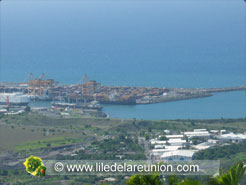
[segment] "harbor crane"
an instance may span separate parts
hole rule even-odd
[[[34,73],[30,73],[28,79],[27,86],[28,84],[27,90],[28,88],[28,95],[35,95],[33,96],[37,95],[41,96],[43,93],[43,92],[47,90],[55,84],[54,80],[50,79],[46,79],[45,75],[43,72],[39,78],[35,78],[33,74]]]
[[[85,74],[82,80],[81,89],[81,94],[82,96],[87,98],[92,97],[94,97],[96,86],[100,84],[98,83],[97,82],[93,80],[89,80],[86,74]]]

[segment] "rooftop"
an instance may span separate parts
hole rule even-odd
[[[185,136],[181,135],[166,135],[166,138],[183,138]]]
[[[218,138],[225,139],[246,139],[246,135],[245,134],[241,134],[227,133],[229,134],[225,134],[218,136]]]
[[[179,156],[192,157],[195,152],[197,152],[197,150],[175,150],[177,151],[165,152],[161,157],[161,158],[165,158],[175,156]]]

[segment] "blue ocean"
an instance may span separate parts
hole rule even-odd
[[[17,82],[22,82],[26,81],[31,71],[37,78],[44,72],[47,78],[52,78],[63,84],[78,84],[85,73],[91,79],[95,80],[105,85],[126,86],[168,87],[195,87],[199,88],[212,87],[225,87],[246,85],[246,3],[242,0],[189,0],[185,1],[177,0],[172,1],[166,0],[143,1],[117,0],[85,1],[81,0],[63,1],[24,1],[2,1],[0,5],[0,81]],[[148,105],[127,106],[115,105],[104,105],[104,111],[114,118],[161,119],[200,118],[237,118],[246,116],[246,91],[241,92],[216,93],[213,97]]]

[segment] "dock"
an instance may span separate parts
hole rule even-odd
[[[214,93],[226,92],[235,91],[246,91],[246,86],[231,87],[215,88],[169,88],[147,87],[116,86],[108,86],[102,85],[94,80],[86,81],[81,84],[64,85],[56,83],[49,86],[42,87],[43,82],[35,80],[35,84],[28,82],[27,84],[19,83],[14,83],[0,82],[0,93],[7,92],[22,92],[23,94],[27,94],[31,97],[36,100],[47,101],[60,101],[68,103],[75,103],[75,104],[88,102],[97,101],[102,104],[115,104],[126,105],[149,104],[167,102],[171,101],[175,101],[213,96]],[[42,92],[45,92],[45,96],[43,96]],[[52,82],[55,80],[49,80]]]

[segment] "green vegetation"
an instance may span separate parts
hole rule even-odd
[[[209,184],[214,185],[237,185],[239,184],[241,179],[244,175],[246,170],[246,166],[241,162],[239,162],[239,163],[233,166],[226,172],[217,177],[212,178],[209,182]]]
[[[207,140],[205,138],[197,137],[193,137],[189,140],[191,140],[194,145],[196,145],[204,142]]]
[[[0,150],[2,155],[7,154],[7,158],[0,158],[0,162],[13,162],[24,159],[28,155],[35,155],[40,157],[47,156],[43,159],[98,159],[96,160],[105,159],[116,160],[123,159],[142,160],[146,159],[144,151],[144,144],[139,137],[149,139],[157,137],[164,134],[164,130],[168,129],[172,132],[178,134],[184,131],[188,131],[199,128],[214,129],[225,129],[230,131],[239,132],[246,131],[246,119],[235,119],[197,120],[172,120],[150,121],[132,119],[130,120],[72,117],[73,118],[49,117],[37,113],[30,112],[19,115],[0,115]],[[57,184],[61,183],[68,184],[99,184],[102,182],[108,185],[113,184],[122,185],[126,184],[126,179],[122,176],[117,176],[116,183],[103,182],[104,176],[59,176],[41,177],[38,182],[35,178],[31,178],[23,169],[4,169],[0,169],[0,184]],[[241,143],[207,149],[197,153],[196,158],[203,159],[220,159],[223,169],[227,169],[235,162],[241,160],[246,160],[245,151],[246,146],[245,143]],[[158,179],[147,176],[143,178],[138,175],[138,180],[145,179],[150,181]],[[178,179],[183,179],[178,183],[191,183],[191,180],[178,177]],[[194,178],[206,184],[208,177],[198,178]],[[200,143],[200,139],[194,137],[193,142]],[[163,136],[161,140],[167,139]]]
[[[158,139],[162,141],[167,141],[168,140],[166,136],[162,136]]]
[[[119,136],[113,139],[105,139],[101,141],[93,141],[89,147],[88,146],[86,150],[82,150],[76,153],[77,154],[75,157],[67,156],[60,156],[56,157],[60,160],[71,159],[81,160],[85,159],[92,160],[115,160],[120,159],[145,160],[144,149],[139,145],[138,144],[138,140],[133,138],[128,138],[122,135]]]
[[[80,138],[75,138],[57,137],[51,137],[53,138],[49,138],[36,141],[29,142],[23,143],[25,144],[18,145],[15,147],[15,151],[17,152],[22,151],[26,151],[38,149],[49,147],[53,147],[63,145],[71,144],[76,143],[83,140]]]
[[[160,175],[156,174],[150,175],[135,175],[131,176],[129,180],[125,183],[128,185],[239,185],[240,182],[246,171],[246,166],[244,166],[243,162],[239,162],[233,166],[227,171],[223,173],[222,173],[218,176],[210,178],[207,182],[202,182],[198,180],[194,180],[186,178],[184,179],[179,179],[178,177],[174,176],[170,176],[168,177],[168,181],[164,181],[162,180]]]
[[[235,155],[240,155],[240,154],[244,155],[244,159],[246,159],[246,142],[242,142],[237,144],[236,143],[228,145],[212,147],[205,150],[202,150],[198,152],[194,155],[194,159],[197,160],[208,160],[225,159],[229,160],[228,159],[232,160],[235,159]]]
[[[135,175],[131,176],[129,180],[126,183],[126,185],[161,185],[163,184],[161,180],[159,175],[157,174],[153,174],[155,175]]]
[[[198,152],[194,155],[194,159],[197,160],[220,160],[220,165],[222,169],[229,169],[230,167],[231,166],[238,161],[246,161],[246,142],[242,142],[242,143],[226,145],[224,146],[220,146],[209,148],[205,150],[202,150]],[[246,177],[243,177],[243,179],[246,183]]]

